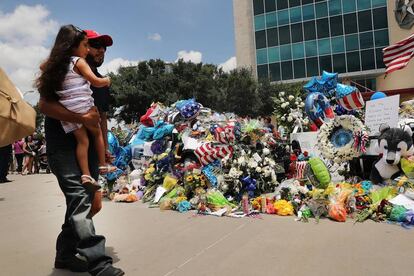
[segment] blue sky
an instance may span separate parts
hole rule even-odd
[[[45,54],[50,48],[59,26],[65,24],[71,23],[80,27],[94,29],[101,33],[110,34],[114,40],[114,44],[107,52],[106,64],[112,62],[119,64],[153,58],[160,58],[167,61],[175,61],[182,50],[180,56],[198,60],[207,63],[222,64],[235,56],[232,0],[123,0],[118,1],[108,0],[46,0],[42,1],[26,0],[19,1],[13,0],[0,0],[0,66],[4,67],[18,85],[28,90],[27,84],[19,85],[20,80],[24,74],[20,71],[29,66],[21,61],[17,62],[22,68],[17,67],[11,56],[19,57],[18,49],[22,50],[21,57],[34,61],[33,53],[26,53],[36,45],[40,47],[38,56],[44,58]],[[2,55],[9,58],[1,58]]]

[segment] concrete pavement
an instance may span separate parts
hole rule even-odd
[[[181,214],[177,212],[152,209],[141,203],[114,203],[105,201],[102,210],[97,216],[95,222],[97,233],[105,235],[107,239],[107,251],[114,259],[114,265],[124,269],[127,275],[163,276],[176,275],[344,275],[412,275],[412,258],[414,254],[414,230],[406,230],[399,226],[382,223],[367,222],[355,225],[350,221],[343,224],[323,219],[319,224],[295,222],[293,217],[264,216],[260,218],[250,218],[238,219],[195,216],[191,213]],[[53,268],[54,252],[54,243],[64,217],[65,207],[64,198],[53,175],[41,175],[23,176],[9,175],[13,182],[0,185],[0,275],[55,275],[77,275],[69,272]]]

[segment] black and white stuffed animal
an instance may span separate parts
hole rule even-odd
[[[382,154],[381,159],[374,163],[370,177],[371,181],[375,184],[381,183],[385,180],[389,179],[393,179],[399,176],[401,172],[400,164],[401,157],[411,156],[414,152],[412,135],[412,131],[410,127],[406,125],[402,128],[391,128],[385,124],[380,125],[380,134],[378,140],[378,153]]]

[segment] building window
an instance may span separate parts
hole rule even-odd
[[[292,7],[300,6],[301,5],[301,1],[299,0],[289,0],[289,6]]]
[[[311,0],[302,0],[302,5],[309,4],[313,3],[315,1]]]
[[[313,41],[306,41],[305,43],[305,47],[306,57],[318,56],[317,55],[317,43],[314,39]]]
[[[305,64],[305,60],[303,59],[299,59],[301,60],[297,60],[293,61],[294,71],[294,77],[297,78],[305,78],[306,76]]]
[[[367,50],[361,51],[361,58],[362,66],[362,70],[371,70],[375,69],[375,54],[373,49],[369,50]]]
[[[337,37],[331,38],[332,50],[333,53],[340,53],[345,52],[344,37],[342,36]]]
[[[258,79],[268,79],[268,66],[266,65],[261,65],[257,66]]]
[[[305,20],[303,21],[313,19],[315,18],[314,5],[307,5],[302,7],[303,20]]]
[[[307,21],[309,22],[304,22],[304,26],[303,24],[304,30],[304,36],[305,40],[312,40],[316,39],[316,32],[315,21]]]
[[[287,9],[288,7],[288,0],[277,0],[277,9],[279,10],[283,9]]]
[[[291,47],[290,43],[289,45],[284,45],[280,47],[280,52],[281,60],[284,61],[293,59],[292,58]]]
[[[300,7],[290,8],[290,22],[293,23],[301,22],[302,20],[302,15],[301,11],[302,11]]]
[[[279,29],[280,45],[287,44],[291,43],[290,34],[290,26],[282,26],[284,27],[280,27]]]
[[[331,36],[335,36],[342,35],[343,33],[343,27],[342,16],[336,16],[330,18],[330,24]]]
[[[281,64],[282,80],[288,80],[293,79],[292,61],[285,61],[287,62],[282,62]]]
[[[377,29],[388,28],[387,15],[387,10],[385,6],[384,8],[380,8],[376,9],[373,10],[373,15],[374,29]]]
[[[327,55],[329,56],[320,56],[319,58],[319,62],[320,72],[326,71],[331,72],[332,72],[332,66],[331,55]]]
[[[269,63],[279,62],[280,60],[280,54],[279,47],[273,47],[268,49],[268,55]]]
[[[346,45],[346,50],[348,51],[359,50],[359,38],[357,34],[352,34],[354,35],[348,35],[345,37]]]
[[[292,43],[299,42],[303,41],[303,36],[302,23],[298,23],[300,24],[295,24],[291,25]]]
[[[360,59],[359,52],[351,52],[347,53],[347,64],[348,72],[354,72],[359,71],[361,70],[360,65]]]
[[[255,16],[254,21],[255,19],[255,31],[261,30],[265,29],[265,16],[263,15],[258,15],[260,16]]]
[[[333,55],[333,71],[339,73],[345,73],[346,71],[346,63],[345,54],[335,54],[337,55]]]
[[[372,30],[372,24],[371,11],[370,10],[366,11],[358,12],[358,20],[359,32],[362,32]]]
[[[330,39],[328,38],[326,39],[324,39],[318,40],[318,45],[319,55],[326,55],[331,53],[331,48]]]
[[[322,2],[315,5],[316,17],[317,18],[327,17],[328,15],[328,13],[327,2]]]
[[[304,44],[302,43],[298,43],[296,44],[292,44],[292,53],[293,59],[299,59],[304,58]]]
[[[374,47],[373,37],[373,33],[371,32],[365,32],[367,33],[363,33],[359,34],[360,46],[361,49],[366,49]]]
[[[387,0],[372,0],[372,7],[375,7],[386,6],[387,2]]]
[[[371,7],[371,1],[369,0],[357,0],[357,4],[358,10],[370,9]]]
[[[274,12],[266,14],[266,26],[267,28],[276,27],[278,24],[277,20],[277,16],[276,12]]]
[[[343,11],[344,13],[355,12],[356,10],[356,4],[355,0],[344,0],[342,1]]]
[[[256,51],[256,54],[257,64],[263,64],[268,63],[267,54],[267,50],[266,48],[264,49],[260,49]]]
[[[273,64],[269,64],[270,78],[271,81],[279,81],[281,80],[280,63],[271,63]]]
[[[341,14],[342,10],[341,4],[341,0],[330,0],[329,2],[328,0],[329,6],[329,15],[331,16]]]
[[[317,34],[318,38],[324,38],[329,37],[329,25],[328,18],[323,18],[325,19],[318,19],[317,22]]]
[[[279,11],[277,12],[278,22],[279,25],[284,25],[289,24],[289,11],[287,10],[282,10],[284,11]]]
[[[260,14],[264,13],[264,7],[263,0],[253,0],[253,5],[254,15]]]
[[[355,33],[358,31],[357,24],[357,18],[356,13],[351,13],[353,14],[348,14],[344,15],[344,24],[345,34],[348,34]]]
[[[382,48],[378,48],[375,50],[376,56],[376,67],[379,68],[385,68],[385,65],[383,61],[383,55]]]
[[[319,71],[318,60],[315,56],[314,58],[307,58],[306,61],[306,65],[307,77],[317,76],[319,75]]]
[[[264,30],[262,31],[255,32],[256,48],[256,49],[265,48],[266,46],[266,35]]]
[[[271,12],[276,10],[276,4],[275,0],[265,0],[265,11],[267,12]]]
[[[267,29],[267,39],[268,47],[277,46],[279,45],[278,34],[278,28]]]
[[[389,43],[388,30],[378,30],[380,31],[375,31],[375,46],[378,47],[384,47],[389,45]]]

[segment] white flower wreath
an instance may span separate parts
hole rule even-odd
[[[341,163],[352,159],[359,156],[361,152],[360,153],[359,147],[354,147],[354,139],[352,139],[345,145],[341,147],[335,147],[330,140],[331,135],[335,129],[340,128],[351,131],[354,137],[362,133],[366,133],[367,129],[365,125],[359,119],[354,116],[350,115],[344,115],[340,116],[337,116],[332,120],[322,125],[319,131],[318,138],[318,146],[322,156],[327,159],[332,160],[336,163]]]

